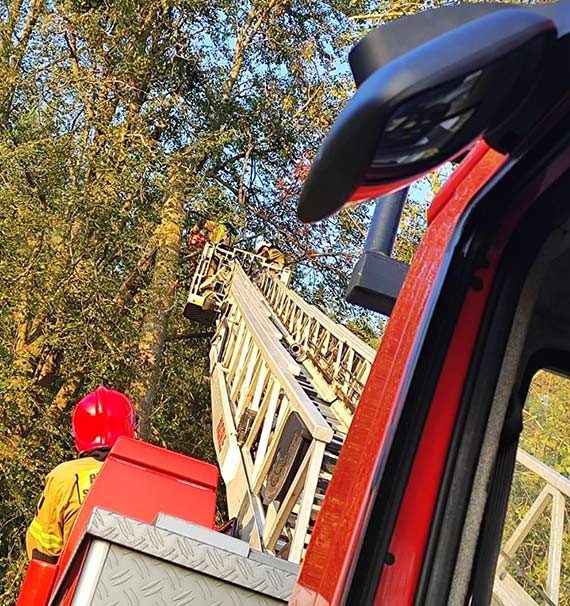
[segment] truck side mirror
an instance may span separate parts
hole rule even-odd
[[[507,120],[529,95],[550,44],[555,39],[556,29],[552,21],[543,15],[517,8],[500,10],[472,21],[436,37],[391,61],[366,78],[340,115],[318,152],[302,190],[297,213],[301,221],[310,222],[327,217],[349,202],[367,199],[398,189],[465,150],[475,140]]]

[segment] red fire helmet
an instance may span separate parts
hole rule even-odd
[[[111,447],[120,436],[134,437],[136,431],[137,419],[136,409],[132,403],[123,393],[100,386],[94,391],[82,398],[77,404],[72,417],[72,430],[76,446],[79,454],[102,447]]]

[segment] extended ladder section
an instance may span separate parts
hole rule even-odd
[[[316,308],[308,304],[287,286],[289,271],[265,263],[263,258],[245,251],[206,247],[199,262],[185,314],[191,318],[211,321],[199,307],[211,297],[216,327],[210,358],[214,440],[227,492],[229,515],[238,519],[240,536],[257,549],[296,562],[301,560],[346,435],[355,405],[361,394],[375,355],[374,350]]]

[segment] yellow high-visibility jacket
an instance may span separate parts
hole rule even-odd
[[[268,248],[264,256],[266,256],[267,260],[271,263],[280,267],[283,267],[285,264],[285,257],[283,253],[277,248],[272,246],[273,247]]]
[[[207,236],[210,242],[214,244],[218,244],[226,240],[229,234],[227,227],[223,223],[219,223],[215,221],[208,220],[204,222],[204,227]]]
[[[88,456],[74,460],[65,462],[59,465],[49,473],[46,479],[46,484],[37,508],[37,512],[26,534],[26,546],[28,557],[53,561],[57,559],[70,533],[82,503],[101,469],[103,462],[91,456]]]

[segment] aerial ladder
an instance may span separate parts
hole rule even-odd
[[[370,346],[303,299],[287,286],[291,270],[264,263],[264,258],[239,249],[227,249],[206,244],[194,277],[185,311],[188,317],[206,322],[211,321],[210,311],[203,311],[204,294],[215,298],[216,329],[210,352],[213,437],[227,493],[229,516],[238,519],[240,536],[257,549],[299,563],[310,538],[310,534],[347,433],[354,407],[365,384],[375,353]]]

